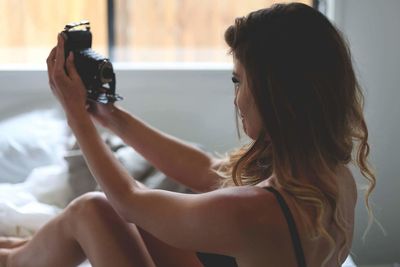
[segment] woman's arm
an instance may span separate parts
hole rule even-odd
[[[264,190],[253,187],[240,187],[223,189],[201,194],[183,194],[159,190],[146,189],[135,181],[121,165],[110,150],[104,143],[87,113],[81,113],[70,117],[68,121],[71,128],[75,135],[91,171],[93,175],[105,193],[113,207],[124,219],[137,225],[163,241],[173,246],[189,250],[196,250],[233,255],[240,252],[244,243],[248,242],[245,230],[250,216],[259,216],[255,208],[258,202],[257,196],[264,193]]]
[[[112,131],[122,139],[126,144],[130,145],[158,169],[168,176],[198,192],[204,192],[212,190],[220,177],[210,170],[217,168],[220,161],[190,144],[160,131],[152,127],[124,110],[113,105],[108,105],[96,104],[91,111],[95,119],[100,120],[103,125]]]

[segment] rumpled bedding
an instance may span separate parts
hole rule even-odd
[[[0,236],[31,236],[42,226],[63,210],[71,200],[87,192],[101,190],[92,176],[86,164],[82,154],[74,138],[68,130],[66,122],[57,110],[38,110],[9,119],[0,123]],[[190,192],[187,188],[178,184],[157,170],[132,148],[125,145],[120,138],[105,132],[101,136],[118,159],[131,175],[151,188],[160,188],[180,192]]]

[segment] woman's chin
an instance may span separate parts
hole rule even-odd
[[[248,135],[246,126],[244,121],[242,118],[242,124],[243,132],[247,135]]]
[[[243,131],[250,139],[255,140],[256,140],[257,137],[252,134],[251,131],[249,133],[247,126],[246,128],[246,124],[243,118],[242,119],[242,123]]]
[[[244,126],[243,125],[243,130],[247,137],[248,136],[250,139],[255,140],[256,138],[258,137],[256,137],[250,132],[248,132],[246,127]]]
[[[253,130],[253,132],[250,128],[250,131],[246,126],[244,122],[243,123],[243,131],[250,139],[255,140],[259,137],[259,132]],[[270,139],[269,134],[267,138]]]

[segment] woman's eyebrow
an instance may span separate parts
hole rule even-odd
[[[238,74],[238,72],[237,74],[234,70],[232,73],[233,76],[240,77]]]

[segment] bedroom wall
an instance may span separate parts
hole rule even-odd
[[[348,38],[358,72],[361,83],[366,91],[366,101],[365,114],[370,133],[371,160],[376,169],[377,179],[377,185],[372,197],[372,201],[376,216],[387,232],[386,237],[375,223],[366,239],[365,245],[361,240],[362,234],[366,227],[367,215],[363,202],[363,197],[360,191],[356,215],[356,226],[352,251],[354,252],[353,258],[357,264],[388,264],[400,261],[400,193],[400,181],[399,162],[400,144],[398,140],[400,133],[400,92],[399,88],[400,82],[399,72],[400,68],[400,17],[398,13],[400,9],[400,1],[396,0],[377,1],[373,0],[335,0],[335,22]],[[359,183],[363,180],[360,175],[356,175]]]
[[[123,107],[157,128],[188,141],[200,144],[208,151],[222,153],[240,144],[236,133],[233,103],[234,96],[232,83],[230,79],[232,70],[229,64],[207,69],[201,66],[193,67],[194,66],[168,65],[155,67],[131,65],[129,70],[124,66],[116,64],[117,92],[126,99],[118,103]],[[8,117],[40,108],[49,108],[57,106],[47,83],[47,74],[43,66],[38,66],[36,71],[13,70],[5,71],[0,71],[0,81],[2,82],[0,102],[0,120]]]

